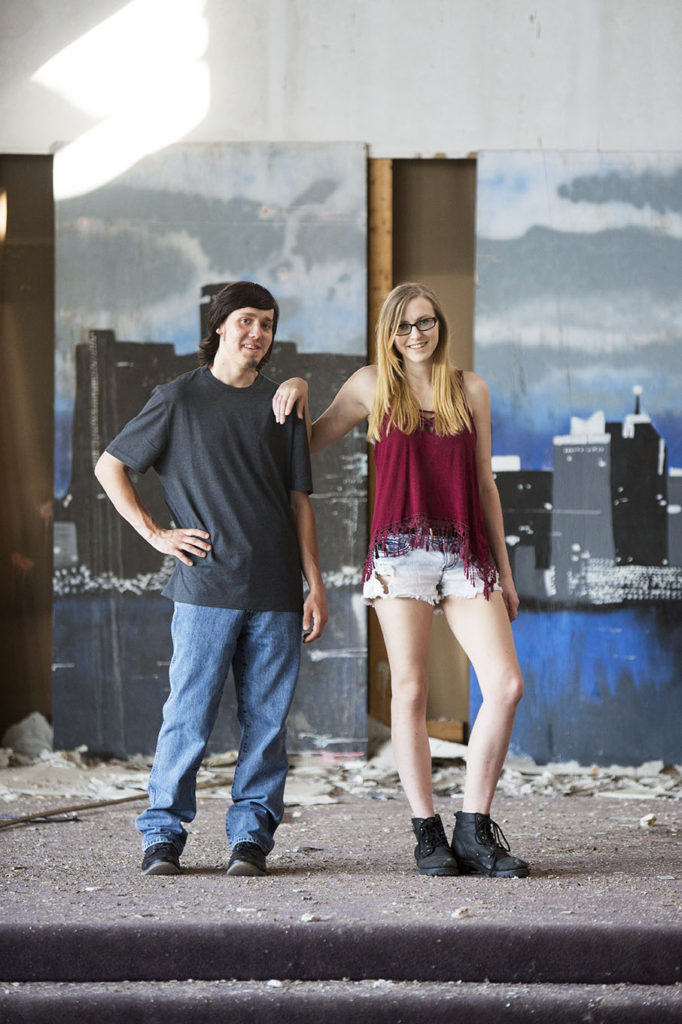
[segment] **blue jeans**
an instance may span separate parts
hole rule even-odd
[[[136,818],[144,850],[159,842],[171,842],[181,854],[188,836],[181,822],[191,822],[196,814],[196,776],[214,725],[229,669],[233,666],[241,739],[232,789],[232,803],[226,814],[226,831],[231,848],[241,841],[255,842],[267,855],[274,845],[273,836],[284,812],[283,794],[288,765],[286,746],[286,720],[292,701],[300,664],[302,616],[296,612],[257,612],[176,603],[172,623],[173,654],[169,670],[170,694],[163,708],[163,720],[149,782],[150,806]]]

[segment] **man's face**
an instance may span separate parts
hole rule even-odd
[[[247,307],[232,311],[218,330],[220,337],[220,346],[217,354],[244,369],[256,369],[268,352],[273,340],[274,309],[262,310],[251,307]]]

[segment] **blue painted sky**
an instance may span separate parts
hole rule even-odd
[[[366,148],[360,144],[179,144],[145,158],[110,184],[90,194],[56,204],[57,315],[56,404],[68,407],[74,393],[73,356],[75,346],[90,328],[111,328],[121,340],[172,342],[180,353],[194,351],[199,339],[199,299],[203,285],[241,279],[256,280],[272,290],[281,307],[279,339],[295,341],[300,352],[364,353],[366,349]]]
[[[119,340],[173,343],[179,354],[195,351],[200,339],[200,299],[202,286],[241,279],[256,280],[271,290],[280,304],[279,340],[295,341],[304,364],[306,351],[365,355],[366,349],[366,147],[360,144],[177,144],[145,158],[109,184],[89,194],[56,203],[56,409],[55,493],[64,494],[70,475],[70,428],[75,390],[75,348],[91,329],[112,329]]]
[[[633,386],[642,387],[642,405],[668,444],[670,464],[682,467],[682,422],[679,411],[682,376],[682,305],[679,300],[682,259],[682,160],[678,155],[530,153],[483,154],[479,160],[477,227],[476,370],[488,380],[492,393],[494,454],[520,454],[524,468],[551,468],[552,435],[568,433],[571,416],[587,417],[601,408],[608,419],[619,420],[634,409]]]

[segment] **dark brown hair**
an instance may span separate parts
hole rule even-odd
[[[272,337],[274,341],[279,315],[279,306],[270,292],[259,284],[248,281],[238,281],[226,285],[215,297],[209,309],[207,321],[207,337],[202,340],[199,346],[199,365],[212,366],[220,341],[217,331],[231,313],[236,310],[248,307],[264,310],[272,309],[274,314],[273,318]],[[259,364],[258,369],[269,360],[272,350],[272,344]]]

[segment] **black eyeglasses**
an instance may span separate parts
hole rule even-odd
[[[431,330],[437,324],[437,318],[433,316],[431,317],[422,317],[413,323],[403,322],[399,323],[395,333],[399,336],[405,336],[409,335],[415,326],[419,332],[424,333]]]

